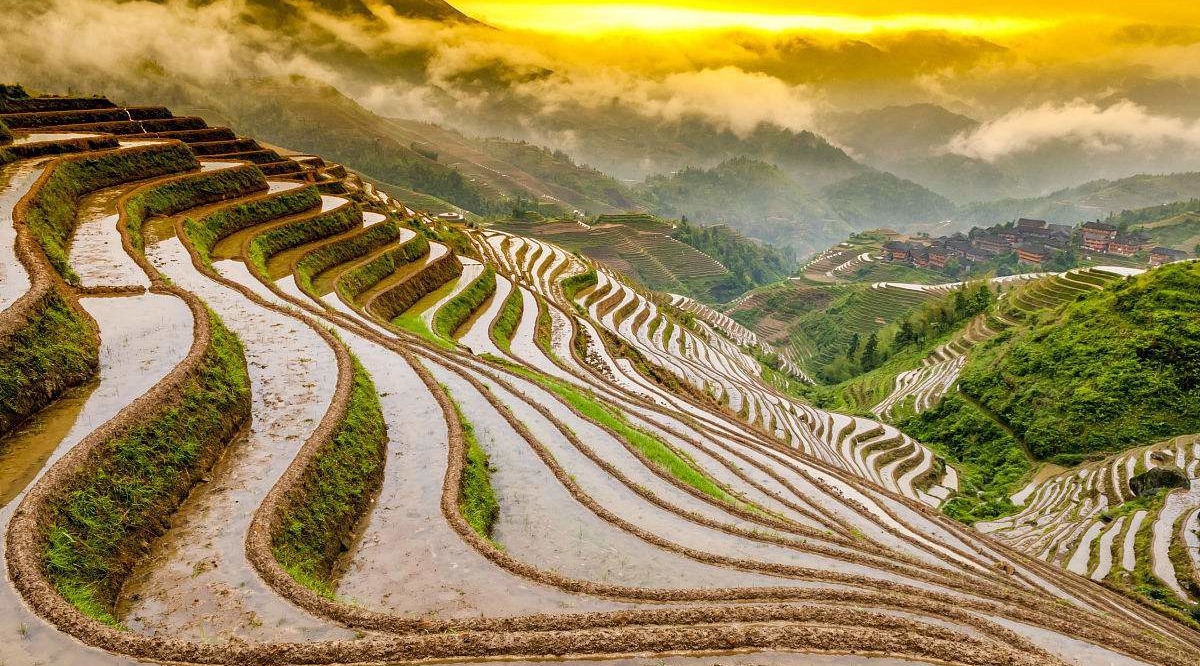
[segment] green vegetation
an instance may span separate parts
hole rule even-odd
[[[789,245],[781,249],[751,240],[727,225],[703,226],[691,225],[684,217],[671,237],[695,248],[722,263],[729,270],[729,275],[717,281],[708,288],[708,300],[716,302],[726,302],[755,287],[773,283],[786,278],[791,274],[796,264],[795,252]]]
[[[195,169],[199,165],[186,145],[169,144],[145,149],[138,149],[92,155],[66,161],[54,170],[29,206],[26,220],[31,234],[41,246],[53,267],[70,283],[78,285],[78,277],[69,265],[68,246],[75,227],[78,202],[83,196],[101,189],[139,180],[153,178]]]
[[[70,387],[81,384],[94,374],[98,363],[98,346],[95,332],[89,320],[73,309],[58,291],[50,290],[34,308],[25,326],[0,341],[0,436],[8,433],[23,420],[48,404]]]
[[[551,150],[522,141],[513,141],[502,139],[484,139],[477,142],[482,151],[517,167],[545,182],[567,188],[581,195],[580,205],[593,208],[607,208],[614,206],[621,208],[632,208],[635,203],[632,193],[618,180],[593,168],[579,165],[562,150]]]
[[[340,294],[348,300],[354,300],[394,272],[400,267],[428,254],[430,245],[423,235],[417,234],[414,238],[394,249],[383,252],[369,261],[359,264],[348,270],[338,279],[337,288]]]
[[[325,244],[307,253],[296,262],[295,271],[297,285],[306,292],[313,289],[312,280],[323,272],[359,257],[365,256],[384,247],[400,238],[401,234],[399,224],[392,219],[379,223],[351,237]]]
[[[1141,174],[1115,180],[1095,180],[1076,187],[1059,190],[1040,197],[1020,199],[1012,198],[976,203],[961,207],[955,217],[961,228],[976,224],[989,225],[999,220],[1011,220],[1023,217],[1042,219],[1052,223],[1074,224],[1095,216],[1097,210],[1137,209],[1157,204],[1163,201],[1183,200],[1200,195],[1200,172],[1182,172],[1157,175]]]
[[[209,262],[211,252],[219,241],[236,232],[277,219],[299,214],[319,206],[321,202],[320,196],[314,187],[306,187],[286,191],[278,194],[241,203],[215,212],[199,220],[189,218],[184,221],[184,229],[197,252],[205,262]]]
[[[1084,296],[1042,322],[1011,337],[1002,336],[985,345],[968,364],[960,381],[961,390],[1002,419],[1039,459],[1116,451],[1200,430],[1200,317],[1200,263],[1169,265]]]
[[[259,95],[228,99],[227,113],[237,120],[238,128],[279,145],[287,145],[354,168],[385,184],[393,184],[444,199],[479,214],[502,213],[505,206],[456,169],[442,164],[412,149],[409,141],[397,141],[391,134],[383,121],[329,87],[310,81],[292,79],[262,84]],[[352,125],[347,123],[347,118],[354,118]],[[313,131],[313,127],[321,127],[322,131]]]
[[[459,509],[464,518],[474,531],[490,542],[493,529],[500,512],[500,507],[490,480],[493,469],[486,453],[478,442],[473,426],[465,416],[457,402],[450,397],[462,430],[465,448],[465,460],[460,485],[460,495]],[[443,385],[442,388],[449,394],[448,388]]]
[[[1015,512],[1017,508],[1009,498],[1032,466],[1016,439],[970,402],[957,394],[951,393],[933,408],[899,423],[899,427],[906,433],[948,459],[959,472],[959,492],[942,506],[942,510],[951,517],[968,524],[983,520],[990,520]]]
[[[598,276],[596,270],[593,268],[586,272],[569,277],[561,282],[564,297],[569,302],[574,303],[576,295],[585,288],[596,286],[598,282]]]
[[[807,396],[823,408],[866,415],[870,409],[894,391],[896,376],[918,367],[939,346],[949,342],[961,334],[964,321],[980,313],[994,297],[985,285],[979,287],[959,289],[942,299],[925,303],[920,309],[900,324],[888,349],[880,355],[876,342],[876,367],[868,369],[861,363],[866,351],[863,347],[861,337],[852,336],[846,352],[847,361],[854,359],[861,373],[836,385],[828,387],[809,387],[803,390]],[[895,409],[903,412],[907,403],[900,403]]]
[[[168,528],[166,518],[182,503],[198,479],[211,467],[250,413],[250,386],[240,342],[211,311],[212,340],[197,369],[185,382],[177,398],[97,448],[87,465],[81,466],[69,488],[52,508],[52,519],[47,528],[46,570],[49,578],[66,599],[96,620],[116,626],[113,605],[134,564],[149,551],[149,545]]]
[[[333,597],[333,574],[336,562],[370,505],[381,484],[387,446],[387,431],[376,390],[370,376],[358,360],[354,359],[354,382],[347,413],[331,440],[306,471],[302,488],[289,496],[276,532],[272,536],[272,550],[277,561],[300,583],[329,598]]]
[[[362,218],[358,207],[352,204],[346,204],[335,209],[274,227],[254,236],[249,245],[247,252],[249,263],[265,275],[267,269],[267,263],[275,254],[316,241],[350,231],[362,226]]]
[[[799,254],[807,254],[840,240],[853,230],[829,205],[774,164],[743,157],[728,160],[710,169],[688,167],[667,175],[651,176],[635,191],[638,197],[648,202],[651,211],[663,217],[677,219],[684,217],[705,224],[725,223],[742,233],[777,247],[790,247]]]
[[[554,394],[591,421],[611,430],[639,451],[654,464],[683,483],[719,501],[733,505],[741,504],[721,488],[700,470],[698,466],[685,455],[678,453],[668,445],[654,436],[631,425],[623,414],[601,401],[592,394],[528,368],[505,361],[494,359],[513,372],[535,383]]]
[[[867,286],[843,289],[838,297],[824,308],[814,309],[791,324],[790,333],[802,343],[801,348],[812,352],[813,356],[808,362],[816,377],[830,383],[839,383],[875,368],[887,360],[895,335],[900,329],[900,323],[919,310],[922,304],[935,298],[932,294],[895,287],[877,288]],[[871,338],[875,338],[874,353],[867,353]],[[859,342],[855,345],[856,335]]]
[[[871,227],[884,222],[890,225],[918,223],[944,220],[952,216],[956,208],[950,201],[920,185],[885,172],[868,171],[826,187],[821,192],[824,199],[832,209],[856,228]]]
[[[441,307],[435,315],[433,322],[433,332],[442,338],[451,339],[456,331],[495,293],[496,286],[495,271],[491,266],[487,266],[481,275],[457,295]]]
[[[11,143],[13,136],[7,126],[0,120],[0,145]]]
[[[507,353],[510,351],[512,337],[520,322],[523,312],[523,298],[519,289],[515,285],[510,291],[504,302],[498,315],[492,325],[491,334],[498,348]]]
[[[252,165],[200,173],[137,192],[126,203],[126,224],[132,246],[138,250],[143,250],[142,226],[147,219],[161,215],[173,215],[198,206],[246,196],[266,188],[265,178],[259,169]]]
[[[1145,520],[1134,538],[1135,566],[1133,572],[1127,573],[1116,567],[1105,581],[1127,593],[1145,598],[1161,610],[1193,628],[1200,627],[1200,607],[1187,604],[1154,573],[1152,558],[1150,554],[1153,526],[1153,520]],[[1132,514],[1138,510],[1147,510],[1151,516],[1156,515],[1165,503],[1167,492],[1159,492],[1124,503],[1109,513],[1115,516]],[[1174,564],[1178,555],[1180,539],[1172,539],[1172,550],[1169,554]],[[1195,586],[1189,581],[1184,581],[1185,589]],[[1173,531],[1179,528],[1177,524],[1170,527]]]

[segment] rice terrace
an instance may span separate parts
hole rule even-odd
[[[415,0],[53,0],[0,7],[0,664],[481,664],[984,666],[1200,665],[1200,245],[1199,111],[1186,93],[1200,73],[1160,63],[1200,47],[1200,11],[1016,2],[981,11],[950,3],[747,3],[743,12],[706,2],[546,3]],[[1109,40],[1085,55],[1050,48],[1083,27]],[[1047,92],[1076,74],[1070,99]]]

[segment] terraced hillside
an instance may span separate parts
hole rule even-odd
[[[810,658],[845,664],[1193,664],[1200,658],[1200,633],[1174,619],[947,519],[929,507],[953,488],[953,478],[925,448],[887,425],[820,411],[780,394],[761,378],[758,363],[716,329],[603,268],[543,240],[446,228],[371,190],[338,166],[300,167],[295,178],[267,175],[252,162],[198,156],[176,136],[85,137],[26,124],[4,153],[0,331],[5,437],[0,447],[0,512],[6,580],[0,583],[0,662],[102,664],[131,662],[297,664],[509,660],[675,661],[719,653],[729,664]],[[96,101],[56,98],[21,104],[74,114]]]
[[[671,227],[660,220],[644,215],[602,215],[591,225],[581,222],[537,223],[510,223],[499,225],[497,229],[549,242],[599,262],[636,280],[655,290],[685,292],[690,295],[704,294],[708,286],[729,274],[727,268],[708,255],[670,237]]]
[[[1163,334],[1151,329],[1164,326],[1182,341],[1188,339],[1189,324],[1169,325],[1173,312],[1194,313],[1187,303],[1192,270],[1186,263],[1146,272],[1113,265],[1004,278],[997,303],[937,346],[913,369],[894,362],[836,389],[849,409],[877,414],[950,453],[959,469],[963,494],[944,505],[946,510],[1029,555],[1148,601],[1190,622],[1200,613],[1196,571],[1198,469],[1191,435],[1178,436],[1106,457],[1095,454],[1195,429],[1192,402],[1178,399],[1170,367],[1157,367],[1151,354],[1113,352],[1114,338],[1133,346],[1161,347],[1163,343],[1132,339]],[[1099,348],[1080,352],[1098,367],[1087,370],[1074,365],[1058,370],[1053,381],[1064,392],[1054,397],[1047,389],[1051,362],[1072,363],[1054,336],[1083,335]],[[1034,388],[1011,367],[993,368],[997,354],[1018,364],[1029,363],[1034,352],[1043,356]],[[1141,305],[1111,306],[1114,310],[1146,321],[1128,321],[1103,314],[1113,299],[1145,298]],[[960,286],[899,285],[907,289],[949,293]],[[967,366],[973,369],[969,384],[959,394],[957,381]],[[980,376],[1000,384],[984,395]],[[948,408],[935,408],[946,395],[954,395]],[[1053,430],[1051,419],[1061,418],[1063,426]],[[1083,409],[1069,417],[1059,413],[1068,409]],[[1038,415],[1036,425],[1025,421],[1032,413]],[[1153,378],[1147,387],[1138,372]],[[1080,408],[1077,400],[1092,401]]]

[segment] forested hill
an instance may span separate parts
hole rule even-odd
[[[1169,265],[1083,297],[1060,313],[1011,338],[1003,334],[987,345],[969,362],[960,382],[962,392],[998,416],[1038,459],[1116,451],[1182,434],[1200,432],[1200,262]]]

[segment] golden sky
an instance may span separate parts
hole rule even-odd
[[[881,31],[938,30],[976,34],[1015,33],[1080,21],[1200,25],[1200,3],[1183,0],[1028,0],[991,1],[907,0],[892,2],[873,0],[809,0],[798,2],[767,0],[733,3],[710,0],[651,0],[643,2],[594,2],[572,1],[534,2],[527,0],[458,0],[452,3],[468,14],[499,26],[545,31],[581,34],[631,29],[652,31],[727,28],[751,28],[765,30],[816,30],[847,34],[862,34]]]

